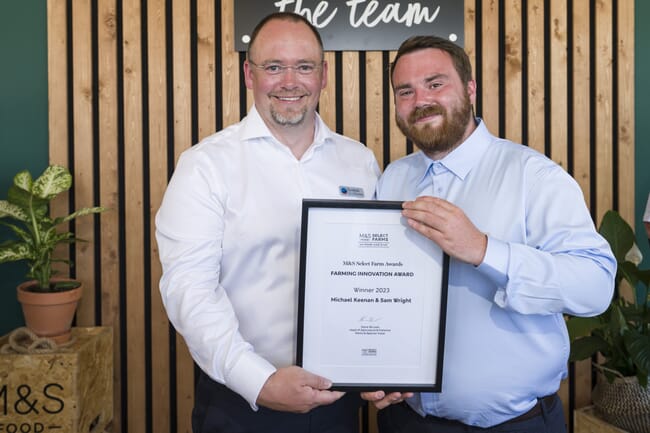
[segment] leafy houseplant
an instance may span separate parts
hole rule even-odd
[[[613,300],[607,310],[598,316],[588,318],[576,317],[568,317],[567,324],[571,341],[570,362],[589,358],[599,352],[602,356],[603,360],[595,365],[611,383],[615,377],[625,377],[636,376],[641,387],[647,387],[650,368],[650,269],[639,269],[640,257],[635,260],[631,251],[637,251],[634,233],[629,224],[615,211],[609,211],[604,215],[599,231],[609,243],[618,263]],[[621,295],[621,288],[626,282],[633,294],[628,299]]]
[[[567,323],[571,344],[570,361],[578,361],[599,355],[593,365],[605,379],[598,381],[592,392],[592,399],[595,409],[607,422],[632,433],[650,433],[650,387],[647,382],[650,369],[650,269],[640,269],[641,255],[634,241],[634,232],[627,222],[615,211],[609,211],[604,215],[599,231],[609,243],[618,263],[613,299],[607,310],[600,315],[590,318],[568,317]],[[625,297],[621,291],[627,290]]]
[[[56,230],[59,226],[81,216],[105,211],[103,207],[82,208],[66,216],[54,217],[49,216],[50,203],[57,195],[70,189],[72,182],[72,176],[66,167],[50,164],[38,178],[34,179],[28,171],[24,170],[15,175],[12,185],[9,189],[6,200],[0,200],[0,223],[10,229],[15,235],[16,239],[10,239],[0,243],[0,263],[18,261],[25,261],[29,268],[26,276],[30,281],[19,286],[17,295],[23,304],[23,310],[28,328],[32,328],[25,312],[25,303],[21,300],[21,296],[44,295],[70,291],[79,287],[79,282],[54,277],[56,272],[52,267],[53,262],[61,262],[71,265],[68,260],[58,259],[53,256],[54,250],[59,244],[68,244],[80,241],[71,232]],[[77,296],[69,319],[70,324],[76,305]],[[41,335],[37,329],[32,330]]]

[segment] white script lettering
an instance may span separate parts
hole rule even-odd
[[[420,24],[424,21],[431,24],[437,17],[440,11],[440,6],[436,7],[434,11],[430,14],[429,7],[423,6],[418,2],[408,4],[404,13],[400,16],[400,10],[401,4],[397,2],[388,4],[373,19],[373,15],[379,6],[378,1],[372,0],[367,4],[357,19],[357,4],[366,3],[366,0],[350,0],[345,3],[350,7],[349,21],[351,26],[357,28],[363,25],[370,28],[374,27],[381,22],[388,23],[392,21],[405,24],[408,28],[415,24]]]
[[[274,3],[274,5],[278,8],[280,12],[284,12],[287,6],[295,3],[294,9],[292,12],[302,15],[313,24],[316,28],[323,28],[329,24],[337,13],[338,8],[334,8],[330,15],[321,22],[321,16],[325,14],[329,7],[329,3],[326,1],[320,1],[313,12],[307,7],[303,8],[302,5],[302,0],[281,0]]]

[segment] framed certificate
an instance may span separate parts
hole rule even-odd
[[[330,379],[335,390],[371,391],[375,390],[440,392],[443,364],[449,258],[436,244],[409,227],[401,214],[401,202],[350,200],[303,200],[300,259],[297,364],[310,371]]]

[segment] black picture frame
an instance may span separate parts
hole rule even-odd
[[[409,227],[401,215],[401,202],[365,200],[326,200],[304,199],[302,205],[302,216],[298,304],[297,365],[332,380],[334,390],[361,391],[441,392],[442,383],[449,263],[449,256],[436,244]]]

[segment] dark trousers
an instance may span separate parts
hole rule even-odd
[[[566,433],[566,428],[562,404],[556,394],[553,399],[540,400],[540,406],[533,416],[529,417],[523,416],[514,421],[507,422],[488,428],[473,427],[459,422],[431,416],[422,417],[414,411],[405,403],[393,405],[379,411],[378,416],[379,433],[459,433],[482,432],[539,433]]]
[[[201,372],[195,395],[195,404],[192,416],[192,427],[193,433],[359,433],[359,411],[362,401],[357,393],[348,393],[336,402],[327,406],[320,406],[305,414],[299,414],[276,411],[262,407],[257,412],[252,410],[249,404],[243,398],[226,387],[210,379],[205,373]]]

